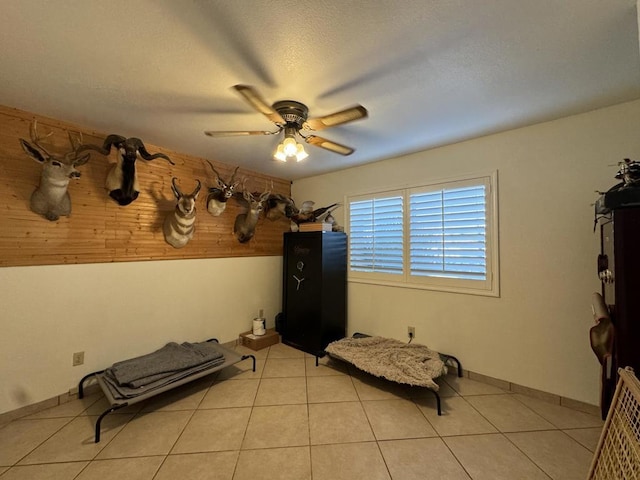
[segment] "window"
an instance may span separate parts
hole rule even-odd
[[[498,296],[496,198],[496,173],[491,175],[362,195],[347,196],[348,214],[350,280],[355,281]]]

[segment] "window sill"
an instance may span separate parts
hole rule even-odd
[[[355,277],[350,277],[346,280],[350,283],[355,283],[375,285],[388,287],[435,291],[448,293],[452,293],[500,298],[500,293],[498,289],[490,290],[448,286],[423,284],[421,283],[395,282],[391,281],[367,279]]]

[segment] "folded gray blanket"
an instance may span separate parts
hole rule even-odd
[[[172,375],[177,372],[218,360],[224,361],[224,356],[216,347],[215,342],[185,343],[179,344],[171,342],[155,352],[116,363],[110,368],[105,371],[105,375],[119,385],[131,388],[137,388],[157,381]]]
[[[177,381],[199,372],[224,364],[225,359],[222,357],[190,368],[168,373],[153,381],[137,387],[133,387],[125,385],[120,385],[106,370],[103,376],[104,382],[110,391],[113,398],[122,400],[139,396],[159,389]]]

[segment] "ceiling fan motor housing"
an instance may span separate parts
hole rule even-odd
[[[273,104],[273,109],[277,111],[287,123],[287,126],[293,126],[289,124],[294,124],[298,129],[302,128],[303,123],[308,119],[308,110],[307,106],[299,102],[288,100],[282,100],[284,101],[279,101]]]

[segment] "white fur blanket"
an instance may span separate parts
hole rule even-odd
[[[431,350],[426,346],[418,344],[407,344],[394,339],[375,337],[353,338],[349,337],[331,343],[326,347],[325,351],[334,357],[345,361],[368,373],[394,382],[416,386],[427,387],[436,391],[440,388],[433,380],[447,372],[446,366],[437,352]]]

